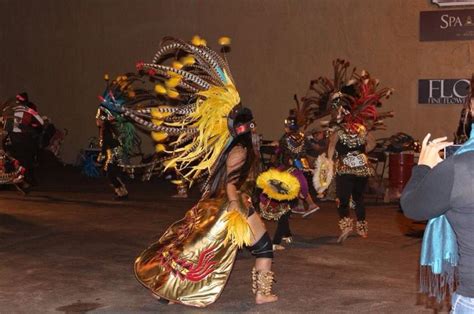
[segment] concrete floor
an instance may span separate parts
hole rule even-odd
[[[277,280],[274,289],[281,299],[277,303],[258,306],[254,305],[250,287],[250,270],[254,260],[247,251],[240,251],[229,282],[219,301],[205,309],[195,309],[179,305],[165,305],[158,302],[135,280],[132,269],[135,257],[173,222],[180,219],[196,198],[184,200],[170,198],[174,188],[165,183],[130,183],[131,196],[128,202],[112,202],[110,190],[104,179],[90,179],[82,177],[76,171],[65,169],[61,171],[54,171],[42,176],[41,185],[25,197],[13,190],[0,190],[0,313],[115,313],[180,312],[192,313],[215,312],[245,312],[280,313],[301,312],[324,313],[434,313],[422,305],[417,294],[417,263],[423,226],[405,219],[396,205],[368,206],[368,219],[370,226],[370,237],[365,240],[352,235],[342,246],[335,242],[338,234],[336,209],[334,203],[322,203],[320,211],[305,220],[295,216],[290,222],[297,241],[286,250],[277,252],[274,263]],[[276,223],[267,222],[268,230],[273,231]]]

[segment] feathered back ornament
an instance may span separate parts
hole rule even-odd
[[[363,123],[368,119],[376,121],[379,115],[377,111],[377,107],[381,107],[381,99],[388,99],[395,89],[388,87],[379,88],[379,80],[370,77],[370,75],[367,71],[363,70],[360,75],[354,73],[353,77],[356,81],[358,91],[357,95],[351,105],[351,119],[358,123]]]
[[[343,118],[341,122],[352,124],[358,124],[367,125],[368,119],[373,121],[371,128],[383,128],[383,119],[389,117],[393,117],[393,112],[388,112],[378,113],[377,108],[382,106],[381,100],[384,98],[388,99],[394,90],[393,88],[379,87],[379,80],[372,78],[368,72],[363,70],[358,74],[354,69],[350,77],[347,81],[341,81],[338,88],[334,90],[330,96],[330,100],[333,108],[342,112]]]
[[[372,128],[384,128],[383,119],[389,117],[393,116],[393,112],[388,112],[378,113],[376,108],[381,106],[380,99],[389,97],[394,90],[391,88],[378,88],[379,81],[370,77],[368,71],[363,71],[357,75],[355,66],[350,70],[350,62],[343,59],[337,59],[332,62],[334,74],[332,78],[322,76],[310,82],[309,88],[305,96],[301,98],[301,104],[295,94],[296,108],[296,113],[298,121],[298,125],[304,129],[316,120],[331,114],[335,108],[344,112],[345,122],[363,124],[370,119],[374,121]]]
[[[143,83],[139,77],[132,73],[128,73],[123,75],[118,76],[110,82],[108,73],[103,76],[106,82],[106,87],[103,93],[99,98],[100,102],[99,104],[98,115],[102,112],[106,115],[108,120],[114,121],[114,126],[119,135],[119,140],[125,155],[129,156],[141,151],[140,145],[141,141],[137,134],[134,126],[123,114],[125,104],[139,101],[150,97],[150,94],[144,89],[139,87],[134,83],[139,82]]]
[[[341,59],[337,59],[333,61],[333,67],[334,75],[332,79],[321,76],[314,80],[311,80],[308,90],[305,96],[301,98],[301,103],[295,93],[294,97],[296,104],[296,114],[299,126],[304,130],[315,121],[330,114],[332,109],[331,104],[331,95],[340,90],[348,81],[348,77],[351,77],[355,70],[355,67],[350,74],[348,71],[350,64],[348,61]]]
[[[240,103],[240,97],[237,91],[227,62],[216,52],[207,47],[205,39],[195,36],[190,43],[169,36],[163,39],[151,63],[137,62],[137,69],[141,75],[146,77],[155,84],[156,100],[144,104],[144,108],[138,108],[128,105],[125,113],[143,127],[151,131],[151,136],[156,143],[155,150],[166,155],[166,169],[173,168],[190,184],[198,178],[209,180],[224,151],[233,141],[227,125],[228,114]],[[219,43],[226,45],[230,44],[230,39],[224,37]]]

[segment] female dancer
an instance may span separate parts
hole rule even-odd
[[[242,107],[227,62],[214,51],[206,47],[205,41],[195,35],[191,43],[173,38],[165,38],[152,63],[139,63],[137,66],[141,74],[149,76],[153,82],[162,82],[155,86],[155,91],[167,99],[165,106],[159,99],[147,108],[125,109],[125,114],[143,126],[152,130],[152,137],[157,143],[156,150],[171,154],[166,163],[166,168],[174,168],[179,175],[189,183],[199,180],[203,181],[203,198],[185,214],[184,218],[171,225],[157,241],[139,255],[135,263],[136,278],[157,297],[191,306],[203,307],[215,302],[220,295],[229,277],[239,247],[246,245],[256,258],[255,266],[252,271],[253,290],[257,304],[276,301],[277,297],[271,291],[274,275],[271,270],[273,254],[271,240],[260,218],[251,205],[250,198],[241,188],[252,166],[253,156],[251,131],[254,126],[251,110]],[[229,38],[221,38],[221,44],[229,44]]]

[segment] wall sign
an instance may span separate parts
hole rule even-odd
[[[470,5],[474,5],[474,0],[432,0],[432,3],[436,4],[442,7],[457,6],[463,6]]]
[[[418,103],[423,104],[464,104],[469,93],[470,87],[470,79],[420,79],[418,82]]]
[[[420,12],[420,41],[469,40],[474,39],[474,9],[467,9],[463,10],[458,10],[424,11]]]

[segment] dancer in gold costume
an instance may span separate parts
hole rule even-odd
[[[124,113],[143,127],[152,130],[151,136],[157,142],[155,150],[170,154],[165,163],[167,169],[174,168],[178,175],[190,184],[198,180],[203,181],[203,198],[186,213],[184,218],[171,225],[158,240],[140,254],[135,263],[136,278],[157,297],[190,306],[204,307],[215,302],[222,292],[231,272],[238,248],[246,245],[256,258],[255,266],[252,272],[253,290],[257,304],[276,301],[277,297],[271,292],[274,274],[271,270],[273,254],[271,240],[260,218],[251,205],[250,199],[242,188],[254,160],[251,137],[251,131],[254,125],[251,111],[242,105],[227,63],[219,54],[207,47],[204,40],[196,35],[190,43],[174,38],[165,38],[151,63],[139,63],[137,67],[141,75],[148,76],[156,83],[155,90],[164,101],[158,101],[146,108],[124,109]],[[220,38],[220,44],[225,46],[230,43],[230,38]]]

